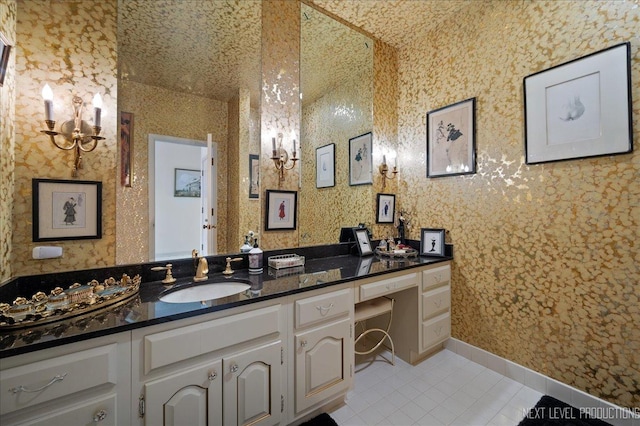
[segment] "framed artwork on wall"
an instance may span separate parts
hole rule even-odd
[[[316,188],[322,188],[331,187],[335,186],[335,144],[330,144],[316,149]]]
[[[528,164],[628,153],[633,150],[632,142],[631,61],[630,43],[626,42],[533,74],[524,78],[525,125],[525,159]]]
[[[442,229],[421,228],[421,234],[420,255],[422,256],[445,257],[445,230]]]
[[[426,129],[427,133],[427,177],[431,178],[458,175],[474,174],[476,170],[475,112],[476,104],[476,97],[428,112]]]
[[[393,224],[395,219],[395,195],[391,194],[386,194],[378,193],[377,196],[377,208],[376,223],[389,223]]]
[[[358,185],[373,184],[372,171],[373,166],[372,159],[372,133],[369,132],[362,135],[349,139],[349,185],[353,186]]]
[[[91,239],[102,239],[102,182],[49,179],[32,179],[32,229],[34,242]]]
[[[120,119],[121,123],[120,130],[120,154],[121,174],[120,178],[122,186],[128,187],[132,187],[133,165],[133,114],[128,112],[120,112]]]
[[[259,199],[259,176],[260,164],[259,155],[255,154],[249,154],[249,184],[250,182],[249,191],[249,199]]]
[[[371,242],[369,236],[367,228],[353,228],[356,244],[360,256],[365,256],[373,254],[373,250],[371,246]]]
[[[5,37],[0,31],[0,87],[3,85],[7,70],[10,52],[11,52],[11,46]]]
[[[266,207],[265,230],[296,230],[297,203],[297,191],[266,190]]]
[[[201,194],[201,180],[202,174],[200,170],[195,170],[175,168],[174,191],[174,197],[189,197],[200,198]]]

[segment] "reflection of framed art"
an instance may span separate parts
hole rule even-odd
[[[357,185],[372,184],[372,133],[371,132],[349,139],[349,185]]]
[[[266,207],[265,230],[292,230],[296,229],[297,195],[297,191],[266,190]]]
[[[395,209],[395,195],[391,194],[383,194],[379,193],[377,196],[377,208],[376,223],[394,223],[395,215],[394,217]]]
[[[335,144],[330,144],[316,149],[316,187],[319,188],[331,187],[335,186]]]
[[[368,275],[370,272],[372,263],[375,258],[376,257],[367,257],[366,258],[362,258],[359,262],[357,271],[356,276],[361,276]]]
[[[427,177],[439,177],[457,175],[474,174],[476,170],[475,145],[475,112],[476,98],[471,98],[427,113]]]
[[[421,228],[421,234],[420,255],[424,256],[445,257],[445,229],[439,229]]]
[[[632,124],[630,43],[626,42],[528,76],[524,78],[525,118],[525,154],[527,164],[627,153],[632,152]]]
[[[100,239],[102,235],[102,182],[88,181],[42,179],[32,179],[32,201],[33,205],[32,218],[33,242],[48,241],[92,239]]]
[[[249,191],[249,199],[259,199],[259,176],[260,164],[259,155],[255,154],[249,154],[249,180],[250,184]]]
[[[8,41],[1,32],[0,34],[0,87],[2,86],[4,81],[8,65],[9,55],[10,55],[11,47]]]
[[[367,228],[353,228],[353,233],[354,231],[355,238],[360,256],[364,256],[373,254],[373,250],[371,244]]]
[[[194,170],[175,168],[174,193],[174,197],[191,197],[200,198],[201,194],[201,177],[202,175],[200,170]]]
[[[133,114],[128,112],[120,112],[120,119],[121,123],[120,130],[120,146],[121,182],[121,186],[132,187],[133,165]]]

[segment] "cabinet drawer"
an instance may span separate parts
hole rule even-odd
[[[450,286],[439,287],[422,294],[422,319],[425,320],[443,312],[448,311],[450,307]]]
[[[70,425],[91,425],[108,426],[117,424],[116,407],[116,394],[111,394],[100,399],[82,403],[78,405],[74,405],[55,413],[49,413],[43,418],[37,419],[20,424],[24,426],[47,426]]]
[[[443,266],[428,270],[422,272],[422,290],[425,291],[434,287],[445,284],[450,282],[451,276],[451,270],[450,265]]]
[[[380,296],[393,293],[397,291],[416,286],[418,285],[418,273],[412,273],[392,278],[382,280],[373,283],[361,285],[359,288],[360,301],[366,300]]]
[[[307,326],[316,323],[332,319],[344,315],[348,315],[353,305],[350,295],[350,288],[325,294],[295,301],[295,327],[298,328]]]
[[[32,363],[2,371],[0,383],[0,414],[5,414],[20,409],[29,407],[77,392],[84,391],[105,384],[116,385],[117,361],[117,343]]]
[[[450,313],[447,312],[422,323],[422,329],[423,351],[434,345],[440,343],[445,340],[450,336]]]
[[[281,310],[279,305],[277,305],[201,323],[149,335],[144,337],[144,370],[146,375],[154,369],[228,347],[237,344],[279,332]]]

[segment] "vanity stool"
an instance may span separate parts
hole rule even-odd
[[[366,325],[363,325],[363,332],[356,337],[354,344],[355,348],[354,353],[360,355],[366,355],[371,353],[383,344],[385,338],[390,342],[392,357],[391,364],[395,366],[395,351],[393,341],[389,335],[393,314],[394,299],[383,296],[373,299],[355,304],[355,327],[367,320],[387,313],[389,317],[386,330],[379,328],[374,328],[366,329]],[[358,351],[357,346],[359,341],[364,338],[369,334],[375,332],[381,333],[381,337],[372,348],[364,351]]]

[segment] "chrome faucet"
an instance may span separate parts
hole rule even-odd
[[[198,251],[194,249],[192,252],[192,256],[194,259],[194,264],[196,268],[195,277],[194,275],[193,281],[196,282],[204,281],[208,279],[207,273],[209,272],[208,267],[208,263],[206,257],[198,257]]]

